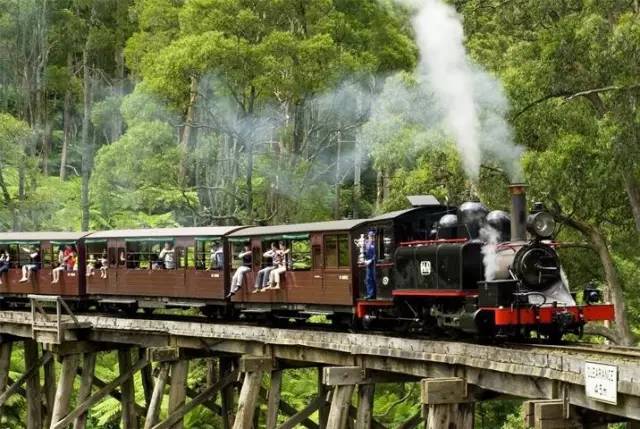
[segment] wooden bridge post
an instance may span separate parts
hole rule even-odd
[[[223,422],[223,429],[230,429],[235,419],[235,415],[233,411],[234,397],[234,385],[228,385],[223,388],[221,392],[221,415]],[[233,372],[236,363],[234,358],[230,357],[220,357],[219,362],[219,379],[223,378],[227,375]]]
[[[62,366],[55,395],[55,399],[53,409],[51,420],[51,425],[53,426],[65,417],[69,411],[69,407],[72,394],[74,381],[79,363],[79,354],[69,354],[62,357]]]
[[[85,401],[90,396],[94,379],[95,366],[97,357],[97,353],[93,352],[84,353],[82,368],[80,385],[77,398],[77,403],[79,404]],[[73,429],[85,429],[88,415],[88,411],[85,411],[75,419]]]
[[[55,397],[57,385],[56,383],[55,362],[53,359],[44,364],[44,396],[46,407],[45,406],[46,412],[43,423],[43,428],[49,429],[51,421],[55,404]]]
[[[278,369],[271,372],[270,383],[271,383],[268,395],[268,402],[266,422],[266,429],[276,429],[278,410],[280,405],[283,370]]]
[[[135,406],[135,396],[134,377],[127,378],[129,379],[124,380],[121,386],[121,395],[122,423],[124,429],[137,429],[138,424]],[[122,374],[126,373],[131,370],[131,348],[126,348],[117,350],[119,371]]]
[[[151,364],[146,366],[141,369],[141,376],[142,384],[145,400],[145,408],[148,409],[150,405],[151,400],[154,388],[153,383],[152,366]],[[146,349],[141,347],[138,350],[138,359],[143,358],[146,354]]]
[[[273,370],[273,361],[271,357],[265,357],[243,356],[240,361],[239,369],[244,375],[244,379],[238,401],[236,417],[234,422],[233,429],[250,429],[253,425],[254,416],[261,385],[263,372]]]
[[[318,423],[319,429],[326,429],[328,417],[328,409],[326,401],[329,391],[326,386],[323,382],[323,367],[319,366],[317,370],[318,372],[317,377],[318,375],[317,385],[318,397],[324,399],[318,410]]]
[[[474,423],[474,403],[468,400],[466,381],[460,378],[445,378],[423,379],[421,385],[421,395],[422,403],[426,405],[427,412],[426,419],[426,429],[452,428],[453,429],[473,429]]]
[[[9,341],[0,343],[0,394],[4,392],[8,386],[10,365],[10,361],[13,343]],[[0,403],[0,415],[1,413],[2,406]]]
[[[27,429],[41,429],[42,421],[42,406],[41,397],[40,374],[38,367],[42,364],[38,358],[38,343],[32,339],[25,339],[24,346],[25,368],[36,368],[29,375],[26,380],[27,417]]]
[[[327,429],[343,429],[347,427],[347,422],[349,419],[349,413],[352,406],[351,399],[356,385],[364,382],[365,376],[365,372],[362,367],[355,366],[350,367],[327,367],[323,369],[323,383],[328,386],[333,386],[333,393],[326,426]]]
[[[171,363],[171,382],[169,396],[169,412],[170,414],[184,405],[186,398],[186,388],[189,364],[188,360],[177,360]],[[183,429],[183,417],[170,428],[173,429]]]
[[[374,397],[375,393],[375,384],[360,384],[358,387],[358,405],[356,419],[355,429],[370,429],[372,425]]]

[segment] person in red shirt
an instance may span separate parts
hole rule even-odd
[[[60,273],[64,271],[73,271],[75,267],[76,261],[76,255],[75,251],[71,245],[66,245],[64,250],[60,252],[58,258],[60,265],[52,270],[53,279],[52,283],[58,283],[60,279]]]

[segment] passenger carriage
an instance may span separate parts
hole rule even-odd
[[[98,274],[87,278],[87,292],[103,307],[128,307],[134,309],[138,307],[149,308],[170,306],[187,307],[224,306],[229,270],[228,259],[224,251],[219,259],[213,258],[216,248],[227,248],[226,235],[241,227],[202,227],[103,231],[94,233],[86,238],[86,255],[97,255],[106,254],[108,262],[107,277],[102,279]],[[169,243],[175,252],[175,268],[168,269],[162,265],[159,255],[165,243]]]
[[[58,295],[69,299],[80,298],[84,296],[86,292],[85,284],[83,280],[85,272],[84,238],[88,233],[50,232],[9,232],[0,234],[0,250],[8,250],[10,257],[10,270],[2,276],[2,285],[0,285],[0,298],[12,297],[13,302],[19,302],[22,298],[26,299],[28,294],[53,295]],[[52,270],[58,266],[58,251],[66,245],[72,246],[77,256],[77,270],[70,270],[62,272],[58,283],[52,283]],[[20,282],[23,266],[30,263],[29,255],[24,249],[32,246],[37,247],[40,251],[41,265],[28,282]]]
[[[250,243],[252,254],[252,269],[244,277],[242,288],[231,298],[237,309],[247,314],[273,313],[280,316],[297,315],[304,317],[317,313],[332,316],[351,316],[358,283],[357,252],[353,242],[359,235],[355,231],[367,222],[359,219],[286,225],[249,227],[229,234],[230,251],[233,257],[232,269],[236,269],[242,262],[237,258],[245,243]],[[273,242],[284,241],[290,251],[287,260],[287,271],[281,275],[281,290],[269,290],[258,293],[252,293],[257,272],[269,263],[263,256]]]

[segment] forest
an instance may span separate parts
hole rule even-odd
[[[575,291],[592,281],[616,307],[616,322],[610,326],[586,327],[593,340],[635,346],[640,332],[640,80],[640,6],[638,0],[450,0],[263,0],[0,0],[0,229],[6,231],[64,231],[185,226],[287,223],[363,217],[408,207],[407,195],[431,194],[450,205],[477,199],[493,209],[508,209],[508,183],[525,181],[531,201],[542,201],[558,220],[563,263]],[[376,419],[391,426],[413,415],[417,387],[388,385],[376,393]],[[520,428],[518,402],[501,402],[478,407],[477,428]],[[315,392],[315,372],[302,369],[284,381],[282,396],[300,409]],[[90,415],[90,427],[119,427],[118,401],[107,399]],[[0,421],[5,428],[24,426],[24,399],[16,396],[4,407]],[[220,423],[205,409],[189,414],[188,428],[218,428]],[[108,380],[118,371],[115,355],[103,356],[97,373]],[[204,367],[190,373],[190,385],[196,388],[206,375]],[[19,354],[11,366],[14,376],[25,369]]]

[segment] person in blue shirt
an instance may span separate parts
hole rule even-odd
[[[368,233],[368,238],[365,243],[365,255],[366,275],[365,279],[366,293],[365,299],[376,299],[376,271],[375,267],[376,263],[375,234],[375,230],[370,230]]]

